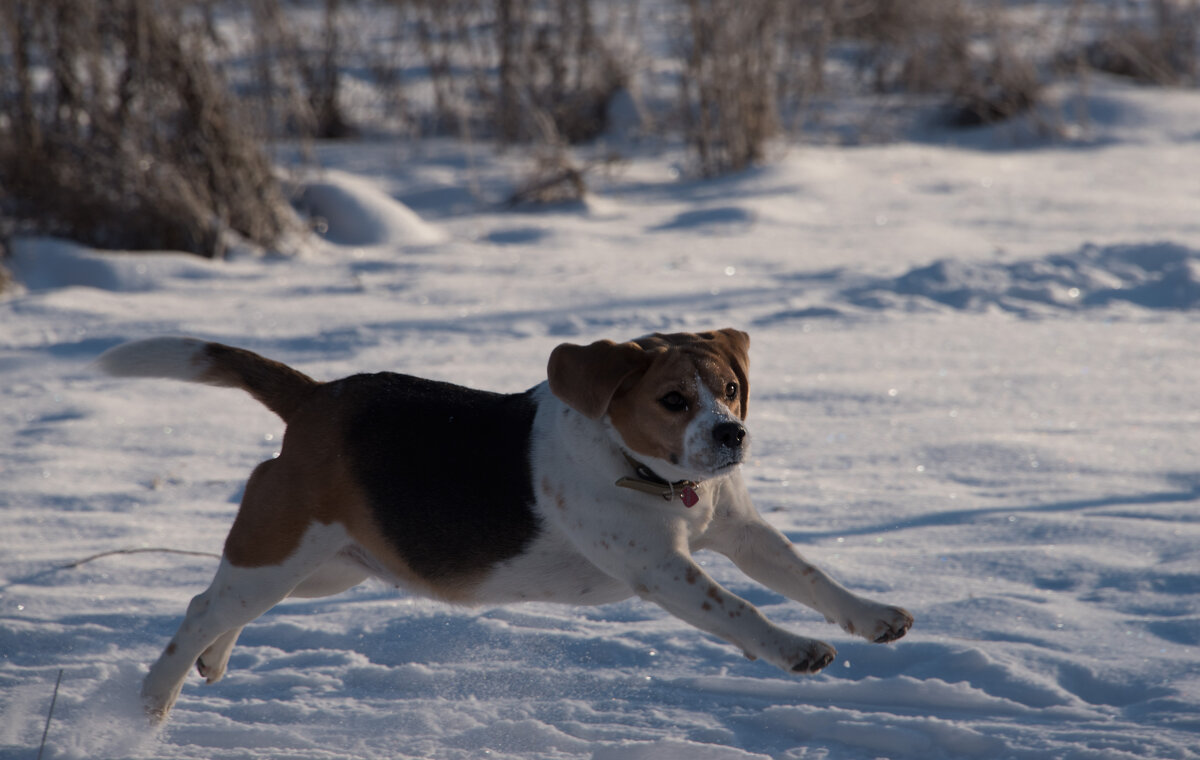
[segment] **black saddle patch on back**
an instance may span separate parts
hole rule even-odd
[[[521,553],[540,531],[540,521],[533,509],[534,497],[529,456],[531,428],[536,409],[531,393],[505,395],[394,373],[352,376],[328,385],[329,392],[338,394],[352,406],[345,437],[355,473],[369,498],[371,509],[382,531],[416,573],[432,580],[474,574]]]

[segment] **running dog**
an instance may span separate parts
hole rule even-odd
[[[240,630],[287,596],[312,597],[335,594],[374,576],[420,595],[467,605],[530,601],[601,605],[636,595],[757,658],[794,673],[818,673],[837,653],[828,643],[796,635],[768,621],[760,611],[713,580],[691,556],[704,548],[726,555],[746,574],[788,598],[809,606],[848,632],[882,644],[903,637],[914,621],[908,611],[857,596],[801,557],[784,535],[763,520],[752,505],[740,468],[747,455],[748,335],[734,329],[701,333],[655,334],[630,341],[559,345],[549,357],[548,380],[521,394],[500,394],[394,373],[361,374],[326,383],[244,349],[186,338],[155,338],[118,346],[102,355],[98,364],[111,375],[168,378],[243,389],[281,417],[287,426],[280,454],[253,470],[211,586],[191,601],[184,621],[144,680],[142,696],[152,721],[165,720],[192,666],[210,683],[221,679]]]

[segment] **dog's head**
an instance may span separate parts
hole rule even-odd
[[[562,343],[550,356],[548,371],[550,389],[558,398],[577,411],[594,420],[606,420],[628,452],[669,480],[702,480],[727,473],[744,460],[749,442],[744,424],[748,398],[748,335],[731,328],[713,332],[656,334],[619,344],[605,340],[583,346]]]

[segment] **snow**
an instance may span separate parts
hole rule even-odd
[[[297,191],[296,204],[301,211],[317,222],[324,237],[333,243],[352,246],[386,246],[395,247],[431,245],[447,241],[444,232],[423,220],[410,209],[367,180],[343,171],[327,170],[319,176],[303,181]]]
[[[52,239],[16,239],[8,264],[24,287],[0,301],[0,758],[35,756],[59,668],[64,672],[45,753],[52,758],[685,758],[689,760],[931,758],[1185,759],[1200,756],[1200,518],[1200,410],[1194,389],[1200,366],[1200,94],[1095,83],[1077,142],[1014,144],[1005,128],[877,147],[797,147],[767,167],[712,181],[678,180],[670,156],[645,149],[623,171],[591,177],[594,197],[580,207],[513,212],[493,203],[514,180],[511,159],[450,141],[318,145],[322,173],[307,179],[309,212],[326,220],[326,242],[304,257],[238,255],[215,263],[167,252],[133,256],[98,252]],[[853,589],[911,609],[917,626],[892,646],[862,643],[750,581],[718,555],[700,555],[708,571],[774,620],[836,645],[840,657],[817,677],[787,677],[637,600],[593,608],[534,604],[473,610],[406,596],[375,582],[328,599],[286,601],[245,630],[221,684],[190,680],[167,726],[151,732],[138,712],[138,682],[216,566],[210,557],[161,553],[115,554],[68,569],[64,564],[121,547],[218,552],[250,468],[279,449],[281,422],[245,395],[228,389],[103,376],[92,363],[102,351],[130,339],[186,334],[254,349],[320,378],[387,368],[507,392],[537,384],[555,344],[729,325],[752,333],[750,425],[757,442],[746,475],[761,511],[811,558]]]

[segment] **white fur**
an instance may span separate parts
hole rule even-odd
[[[732,466],[742,462],[748,450],[750,441],[748,433],[739,449],[733,450],[716,444],[713,437],[714,428],[723,423],[741,423],[740,419],[732,412],[724,401],[715,397],[706,384],[697,378],[697,412],[685,431],[683,459],[691,468],[707,477],[725,472]]]
[[[210,366],[204,353],[205,341],[179,337],[157,337],[123,344],[106,351],[96,360],[98,367],[108,374],[121,377],[158,377],[195,382],[199,381],[204,371]]]

